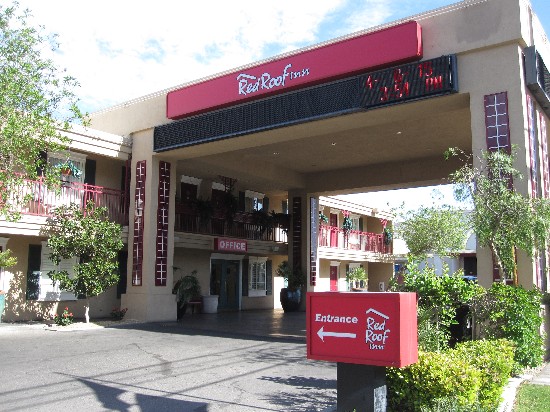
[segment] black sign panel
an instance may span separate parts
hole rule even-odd
[[[456,58],[453,54],[432,59],[359,75],[325,84],[319,85],[201,114],[159,126],[154,128],[154,151],[159,152],[192,145],[205,143],[285,126],[363,111],[367,109],[429,97],[457,92]]]
[[[368,108],[397,103],[413,99],[454,92],[458,91],[456,75],[456,59],[454,55],[448,55],[437,58],[369,73],[363,76],[363,85],[362,108]]]

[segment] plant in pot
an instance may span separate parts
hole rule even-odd
[[[300,308],[302,295],[302,287],[305,283],[305,275],[299,267],[293,268],[289,265],[288,261],[282,261],[277,268],[276,274],[283,277],[285,282],[285,287],[281,289],[280,296],[281,304],[285,312],[296,311]]]
[[[347,282],[350,290],[366,290],[368,287],[368,275],[363,267],[355,267],[349,271],[346,277]]]
[[[82,175],[82,171],[76,166],[74,162],[70,160],[66,160],[66,161],[55,166],[60,172],[61,174],[65,176],[69,176],[71,175],[78,179]]]
[[[188,303],[192,301],[200,301],[201,297],[201,289],[199,281],[197,277],[197,271],[193,270],[190,275],[185,275],[178,280],[174,285],[172,293],[176,295],[176,299],[178,311],[177,318],[180,319],[185,313]]]

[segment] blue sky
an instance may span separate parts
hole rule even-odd
[[[199,1],[159,0],[148,2],[129,0],[98,0],[86,2],[70,0],[19,0],[21,6],[30,9],[37,24],[44,25],[48,32],[58,33],[59,50],[52,58],[78,80],[81,86],[77,91],[82,110],[91,112],[168,88],[228,70],[269,57],[409,16],[456,3],[448,0],[317,0],[313,2],[290,0],[267,1],[247,0],[203,0]],[[404,201],[410,209],[424,204],[453,202],[449,188],[440,187],[434,198],[431,188],[385,192],[383,196],[366,197],[366,202],[373,207],[386,208],[388,203],[394,206]],[[547,0],[530,0],[546,32],[550,36],[550,7]]]

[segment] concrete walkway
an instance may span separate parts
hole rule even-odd
[[[529,381],[530,383],[538,385],[546,385],[550,386],[550,362],[549,362],[539,371],[535,374],[532,377]]]

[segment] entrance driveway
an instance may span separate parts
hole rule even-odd
[[[306,360],[305,313],[285,314],[279,311],[260,311],[213,314],[186,314],[182,321],[144,324],[133,323],[117,324],[105,327],[80,326],[65,328],[48,327],[41,324],[29,325],[0,324],[0,410],[19,411],[50,411],[54,410],[97,411],[109,410],[126,411],[314,411],[331,410],[336,401],[336,364]]]

